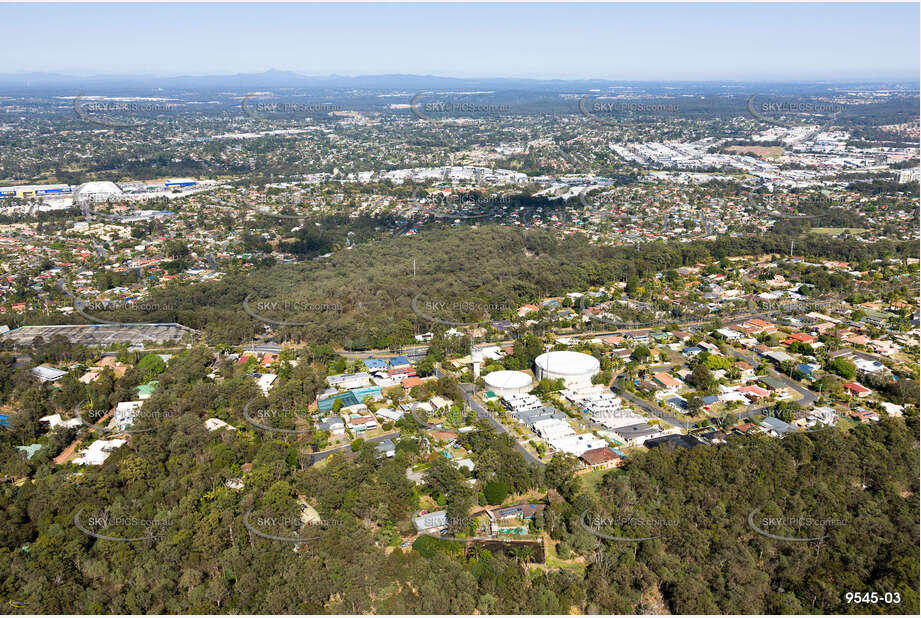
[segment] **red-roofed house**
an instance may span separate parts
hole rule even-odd
[[[408,389],[417,386],[421,385],[424,381],[420,378],[415,376],[411,376],[401,380],[401,384],[403,387]]]
[[[759,398],[767,397],[770,393],[767,390],[757,386],[752,385],[749,385],[738,388],[737,391],[746,395],[750,395]]]
[[[535,305],[531,304],[526,304],[519,308],[517,312],[518,316],[522,317],[526,315],[531,312],[539,311],[539,307]]]
[[[602,447],[591,449],[584,452],[580,457],[587,469],[594,470],[603,470],[621,465],[623,460],[608,447]]]
[[[872,393],[871,390],[859,384],[854,382],[850,382],[843,385],[844,390],[850,394],[859,398],[865,397]]]
[[[757,318],[753,318],[745,322],[743,325],[749,333],[754,334],[764,333],[769,334],[776,332],[778,328],[774,324]]]
[[[653,374],[653,380],[666,389],[677,389],[681,387],[682,383],[665,372],[660,372]]]
[[[789,345],[797,341],[806,344],[812,344],[817,340],[813,337],[805,333],[793,333],[785,340],[782,342],[786,345]]]

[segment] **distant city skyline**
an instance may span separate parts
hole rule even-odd
[[[52,72],[67,75],[137,75],[182,76],[259,73],[272,69],[314,76],[404,74],[484,78],[651,80],[919,80],[919,3],[892,4],[373,4],[369,5],[237,4],[0,4],[0,15],[8,26],[0,43],[1,73]]]

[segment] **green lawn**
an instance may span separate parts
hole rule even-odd
[[[594,470],[579,476],[585,489],[592,494],[597,495],[597,488],[605,474],[612,470]]]
[[[586,564],[584,564],[560,560],[556,553],[556,544],[551,542],[545,545],[545,550],[546,554],[545,559],[545,564],[547,567],[565,569],[573,571],[583,576],[586,569]]]

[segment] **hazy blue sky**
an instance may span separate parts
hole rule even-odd
[[[419,4],[317,5],[193,4],[0,5],[0,72],[52,71],[76,74],[105,73],[184,75],[290,70],[309,75],[407,73],[452,76],[641,79],[772,79],[919,78],[919,3],[903,4],[649,4],[645,5],[551,4]]]

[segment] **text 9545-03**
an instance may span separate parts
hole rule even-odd
[[[876,604],[880,603],[891,604],[899,604],[901,601],[901,594],[898,592],[887,592],[883,593],[873,592],[849,592],[845,594],[845,601],[850,604]]]

